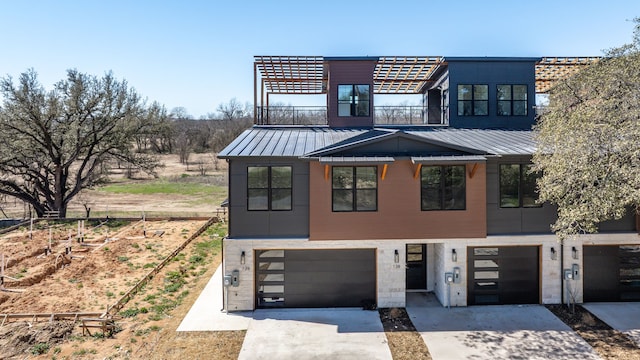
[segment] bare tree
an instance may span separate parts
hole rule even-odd
[[[148,113],[137,92],[128,88],[126,81],[117,81],[110,72],[101,78],[81,73],[76,70],[68,70],[66,79],[55,84],[52,91],[47,92],[38,81],[35,70],[29,70],[19,76],[17,85],[10,76],[0,79],[0,92],[4,98],[0,113],[0,132],[7,141],[0,142],[0,193],[15,197],[31,205],[38,216],[43,216],[46,211],[58,211],[61,217],[65,217],[69,201],[98,178],[101,166],[108,158],[116,158],[152,174],[159,163],[152,157],[133,151],[134,135],[142,129],[139,119]]]
[[[248,104],[242,105],[236,98],[232,98],[228,103],[219,105],[217,110],[221,115],[222,120],[230,121],[242,118],[248,117],[252,107]]]

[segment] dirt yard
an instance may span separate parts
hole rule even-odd
[[[84,203],[92,206],[92,215],[101,215],[103,220],[85,221],[83,235],[78,237],[78,222],[38,222],[31,233],[28,225],[0,236],[0,257],[4,254],[4,283],[0,292],[0,314],[67,313],[103,313],[204,224],[205,220],[181,221],[121,221],[114,218],[121,212],[140,218],[143,210],[149,216],[157,215],[179,217],[199,216],[206,218],[216,215],[220,201],[226,197],[226,191],[213,196],[153,193],[149,194],[115,193],[96,188],[85,191],[70,205],[69,212],[83,213]],[[213,225],[188,245],[128,301],[122,309],[114,314],[116,328],[112,335],[93,328],[91,335],[83,336],[79,322],[61,321],[8,320],[0,317],[0,359],[200,359],[204,358],[237,359],[245,332],[220,332],[189,334],[176,334],[177,327],[221,261],[221,240],[227,234],[226,223],[220,222]],[[121,170],[112,168],[110,184],[134,185],[160,181],[178,184],[186,189],[191,184],[204,187],[226,188],[226,163],[221,161],[216,164],[210,161],[211,154],[193,154],[190,166],[180,164],[176,155],[162,155],[163,167],[159,169],[159,180],[135,174],[134,179],[127,179]],[[26,207],[18,202],[4,198],[0,202],[0,208],[9,215],[23,216]],[[106,223],[103,216],[108,212],[111,219]]]
[[[109,306],[114,304],[143,277],[193,234],[205,221],[189,221],[125,222],[111,220],[87,224],[83,243],[78,241],[77,224],[39,223],[31,234],[28,228],[24,227],[0,238],[0,254],[5,254],[4,289],[0,293],[0,314],[104,312]],[[112,339],[96,329],[90,337],[82,337],[78,325],[62,322],[38,324],[31,321],[21,321],[5,324],[0,332],[0,358],[24,357],[24,353],[34,355],[40,351],[50,354],[54,351],[57,358],[77,358],[85,355],[89,358],[138,358],[135,353],[143,354],[164,346],[159,338],[174,333],[179,323],[172,324],[173,314],[184,303],[189,306],[202,288],[191,290],[201,282],[206,283],[220,261],[220,242],[226,231],[225,224],[216,224],[181,252],[117,314],[117,330]],[[85,350],[80,345],[88,340],[93,340]],[[49,248],[50,233],[52,238],[50,249],[45,257],[45,248]],[[162,331],[167,325],[174,330],[166,333]],[[66,249],[71,246],[70,255]],[[46,346],[50,351],[43,351]]]

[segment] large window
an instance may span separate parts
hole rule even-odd
[[[531,164],[500,164],[499,170],[500,184],[500,207],[507,208],[530,207],[539,207],[542,205],[535,203],[538,197],[536,189],[536,181],[538,174],[530,171]]]
[[[488,85],[458,85],[458,116],[485,116],[489,114],[488,105]]]
[[[292,210],[292,166],[248,166],[247,207],[248,210],[266,211],[269,210]]]
[[[338,85],[338,116],[362,117],[366,117],[370,116],[370,85]]]
[[[497,114],[500,116],[527,116],[527,85],[497,85]]]
[[[373,166],[346,167],[341,166],[332,167],[332,210],[338,212],[365,211],[377,211],[377,167]]]
[[[423,166],[421,169],[421,210],[464,210],[466,207],[465,165],[457,165],[455,166]]]

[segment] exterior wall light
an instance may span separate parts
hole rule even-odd
[[[240,257],[240,263],[244,265],[246,260],[246,256],[245,251],[242,251]]]
[[[394,261],[395,263],[399,263],[399,251],[396,249],[394,252]]]
[[[452,260],[453,262],[457,262],[457,254],[456,249],[452,249]]]
[[[552,246],[550,250],[551,254],[550,256],[551,260],[556,260],[557,258],[557,252],[555,248],[553,247]]]
[[[578,250],[574,245],[572,248],[572,258],[574,259],[578,259]]]

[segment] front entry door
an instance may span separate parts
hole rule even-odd
[[[406,290],[426,290],[427,286],[426,285],[427,278],[426,269],[426,244],[407,244],[406,247],[407,260],[406,265]]]

